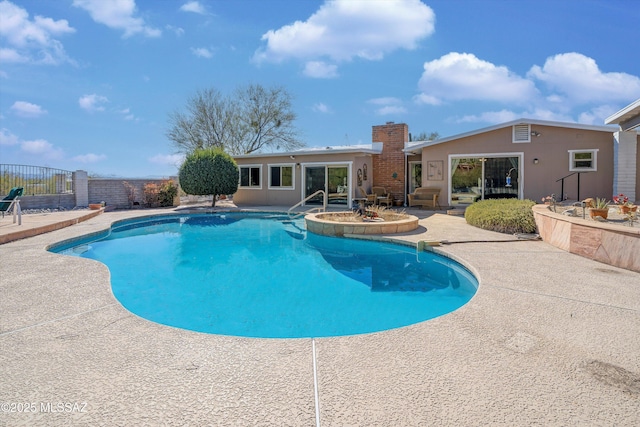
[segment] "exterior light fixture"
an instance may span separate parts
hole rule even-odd
[[[541,136],[541,133],[537,131],[536,132],[535,130],[531,132],[531,135],[537,137]]]
[[[538,158],[534,158],[533,160],[533,164],[537,164],[539,163],[539,159]]]

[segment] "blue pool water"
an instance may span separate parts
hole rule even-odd
[[[135,314],[161,324],[208,333],[252,337],[291,338],[336,336],[366,333],[405,326],[446,314],[464,305],[477,291],[477,281],[463,266],[447,258],[395,244],[321,236],[304,231],[304,219],[290,221],[286,215],[229,213],[201,215],[151,217],[142,220],[116,223],[109,232],[56,246],[52,251],[97,260],[107,265],[111,273],[112,292],[122,305]]]

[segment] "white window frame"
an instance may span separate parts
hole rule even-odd
[[[531,141],[531,125],[529,124],[518,124],[512,126],[512,143],[530,143]],[[522,128],[523,128],[526,127],[526,139],[516,137],[522,133]],[[520,132],[516,132],[518,128],[521,128]]]
[[[598,149],[582,149],[580,150],[568,150],[569,156],[569,171],[574,172],[582,172],[597,171],[597,157]],[[592,153],[592,167],[575,167],[576,162],[575,155],[579,153]]]
[[[275,190],[295,190],[295,172],[296,170],[295,163],[276,163],[267,165],[268,169],[268,189]],[[281,168],[286,167],[290,167],[292,171],[292,182],[291,186],[286,186],[282,185],[278,186],[272,186],[271,182],[272,182],[272,167],[279,167]],[[282,171],[281,173],[281,183],[282,181]]]
[[[257,190],[262,189],[263,178],[262,169],[263,164],[244,164],[242,165],[238,165],[239,171],[239,188],[244,189],[253,189]],[[255,186],[250,185],[248,186],[243,186],[241,185],[242,181],[241,182],[242,170],[244,168],[248,168],[250,169],[255,168],[259,169],[259,177],[260,181],[259,185]]]

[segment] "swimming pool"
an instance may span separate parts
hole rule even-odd
[[[162,324],[201,332],[237,336],[279,338],[323,337],[368,333],[405,326],[440,316],[457,309],[470,300],[477,290],[477,279],[458,262],[430,252],[416,252],[415,248],[396,244],[322,236],[305,232],[303,219],[291,220],[286,214],[230,213],[156,216],[115,223],[109,231],[59,244],[51,248],[53,252],[97,260],[107,265],[110,271],[113,294],[124,307],[141,317]]]

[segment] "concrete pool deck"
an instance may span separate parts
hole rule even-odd
[[[418,230],[393,237],[413,242],[446,240],[451,243],[435,248],[464,261],[478,276],[481,285],[475,297],[464,307],[448,315],[400,329],[364,335],[314,339],[255,339],[201,334],[155,324],[135,316],[123,308],[111,293],[108,268],[98,262],[45,252],[46,245],[107,228],[113,221],[153,213],[147,210],[107,212],[63,229],[0,245],[0,425],[65,425],[242,425],[341,426],[496,425],[588,426],[597,425],[634,426],[640,424],[640,274],[582,258],[540,241],[517,241],[510,236],[468,227],[463,217],[411,209],[406,211],[420,217]],[[221,271],[221,279],[233,271]]]

